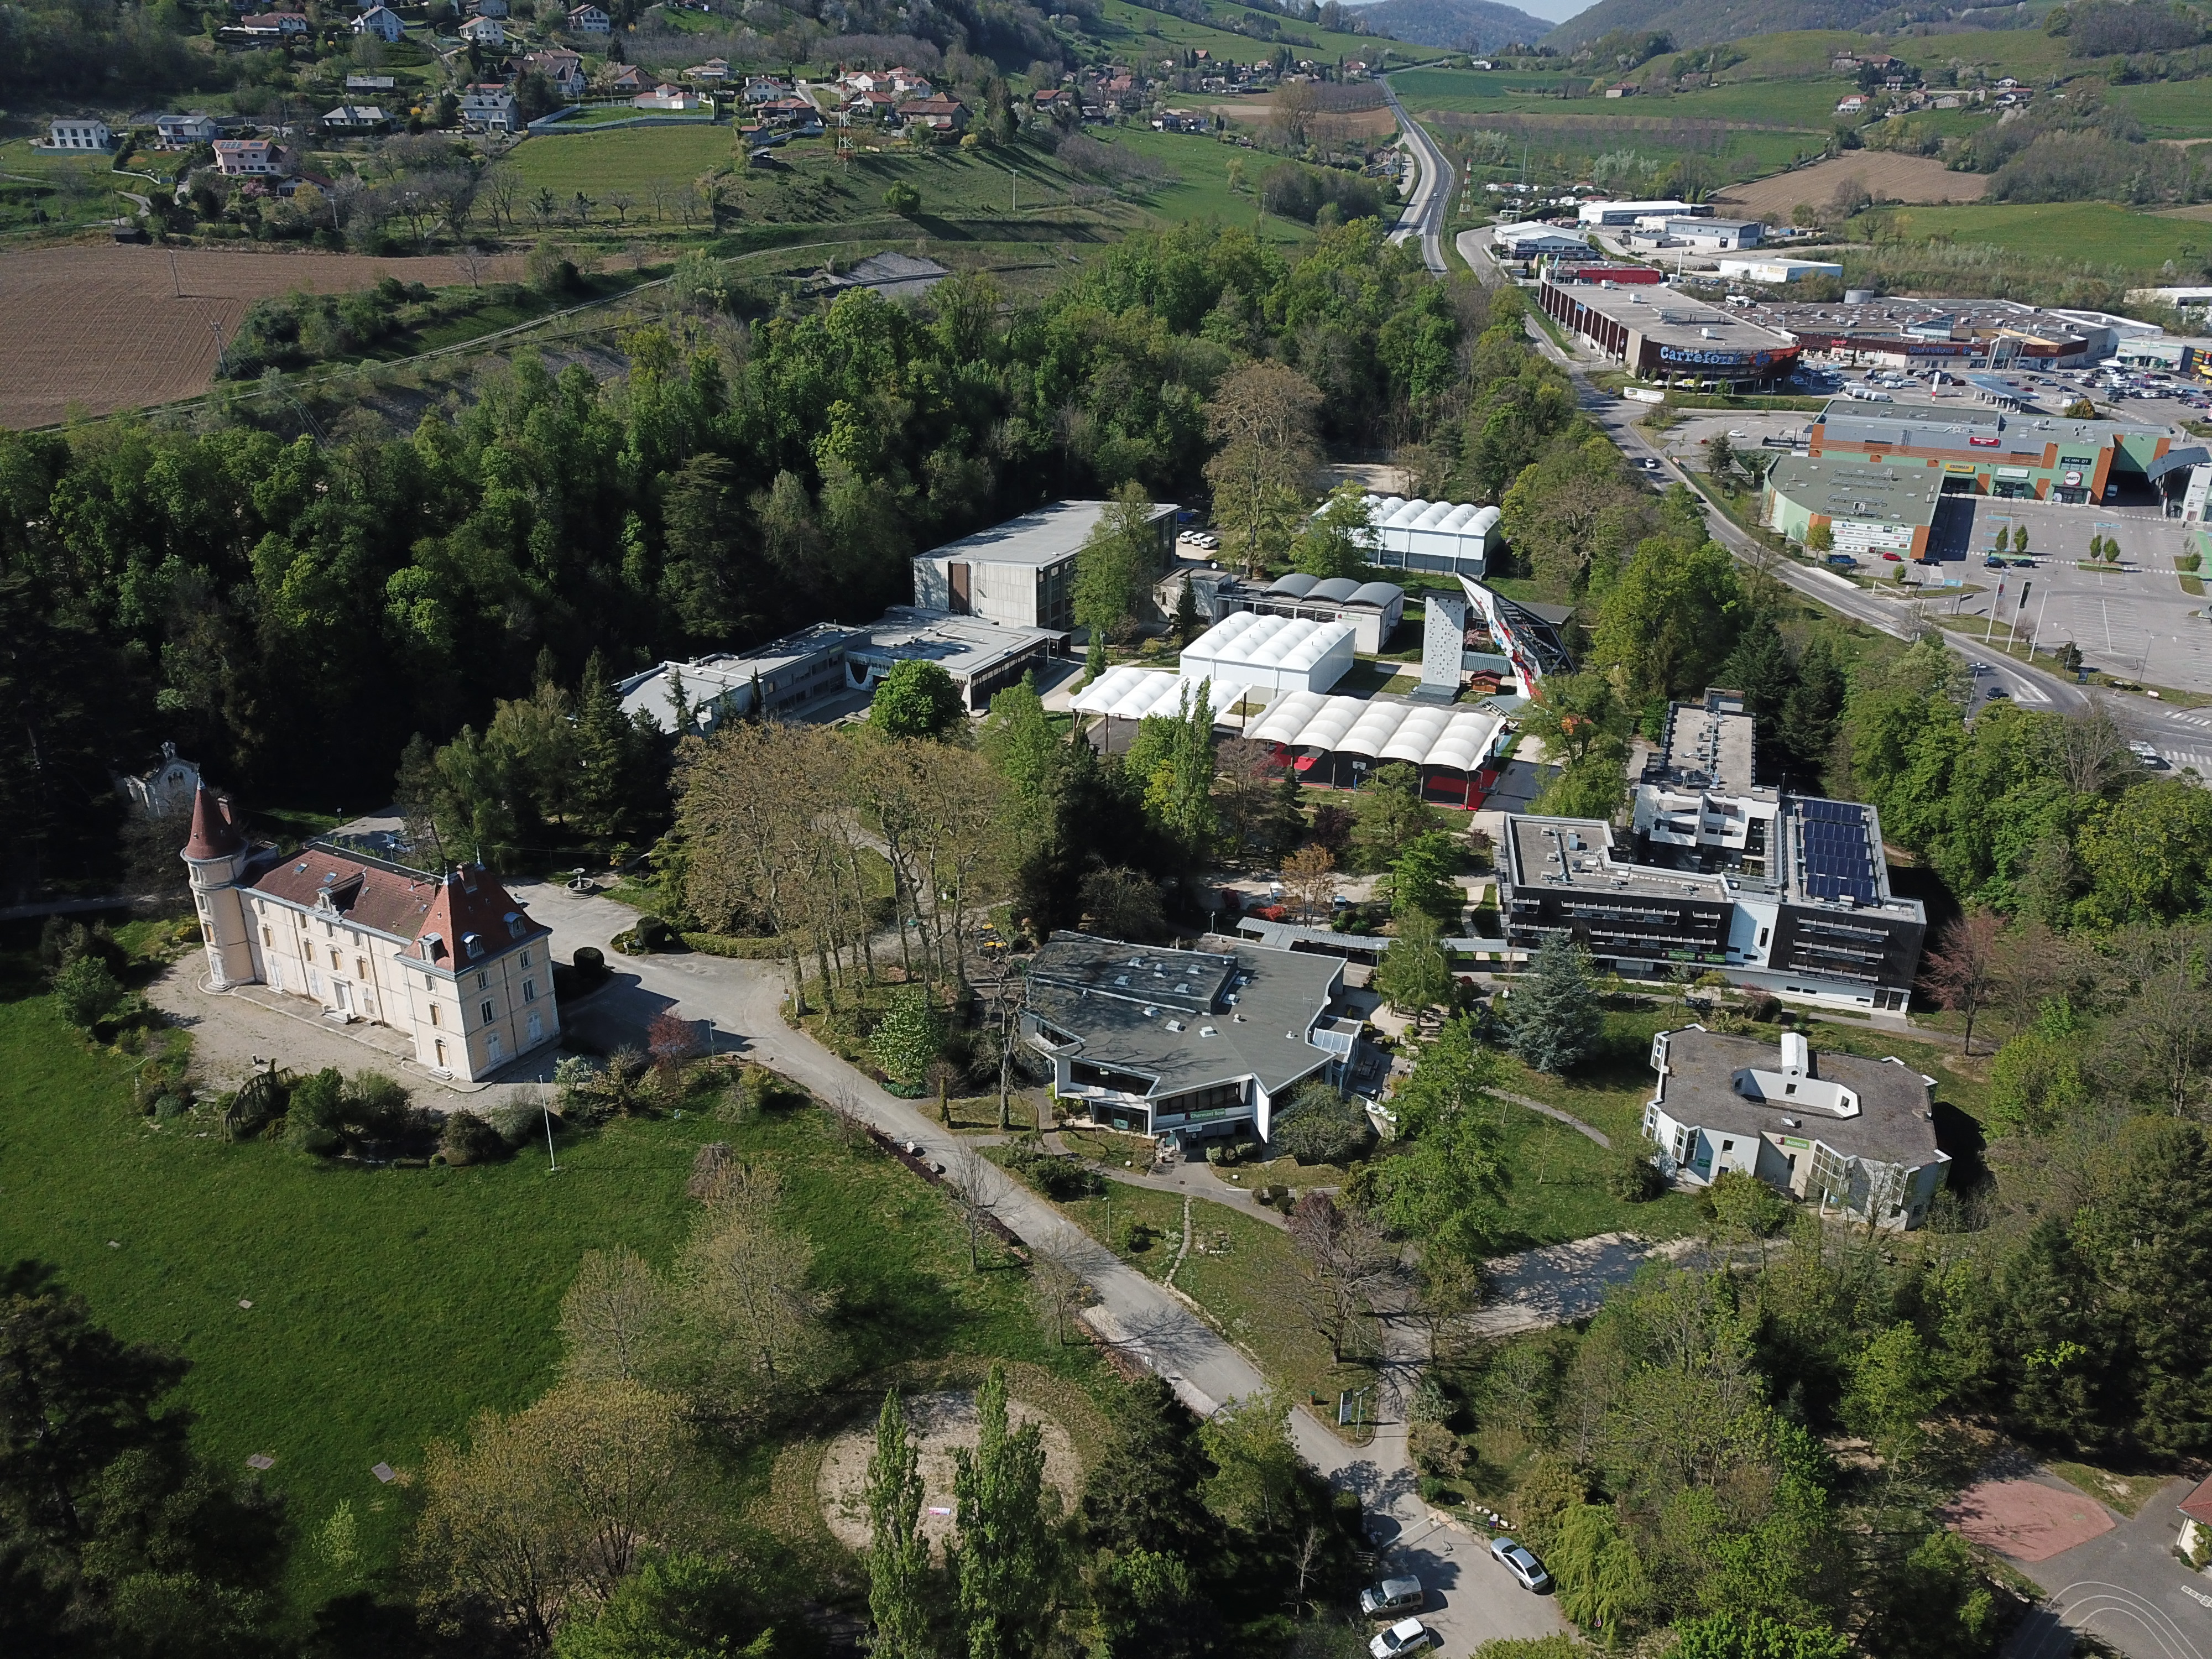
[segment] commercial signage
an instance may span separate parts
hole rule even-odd
[[[1747,353],[1735,351],[1689,349],[1660,346],[1659,356],[1662,361],[1705,365],[1748,365],[1754,368],[1766,368],[1776,360],[1777,353],[1765,349]],[[1783,356],[1796,355],[1791,351]]]
[[[1969,444],[1973,447],[1996,447],[2000,446],[2002,440],[1995,436],[1970,436]]]
[[[2077,471],[2069,471],[2063,474],[2062,482],[2065,486],[2071,487],[2081,485],[2082,474]]]
[[[2027,479],[2033,476],[2031,470],[2024,467],[2000,467],[1995,470],[1995,477],[2006,479]]]
[[[1942,470],[1947,474],[1972,476],[1976,471],[1975,464],[1970,463],[1944,462]]]
[[[2062,465],[2071,466],[2089,467],[2094,465],[2094,458],[2088,456],[2079,456],[2062,455],[2059,459]]]

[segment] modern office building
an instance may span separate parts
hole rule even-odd
[[[1791,337],[1662,284],[1620,287],[1608,278],[1594,283],[1567,280],[1557,269],[1539,285],[1538,300],[1548,317],[1577,333],[1639,379],[1739,391],[1771,385],[1788,377],[1800,356],[1800,346]]]
[[[1877,1060],[1837,1053],[1814,1054],[1803,1034],[1785,1030],[1778,1050],[1758,1040],[1719,1035],[1694,1025],[1656,1035],[1650,1054],[1658,1088],[1645,1107],[1643,1132],[1659,1148],[1660,1168],[1679,1183],[1702,1187],[1729,1170],[1749,1175],[1822,1212],[1886,1231],[1905,1231],[1920,1225],[1952,1160],[1938,1146],[1934,1121],[1934,1080],[1894,1058]]]
[[[1832,401],[1808,430],[1808,454],[1812,460],[1846,461],[1923,476],[1939,492],[2090,504],[2145,493],[2177,467],[2167,459],[2176,443],[2163,426],[1974,407],[1900,403],[1876,404],[1840,399]]]
[[[1022,1034],[1054,1067],[1054,1092],[1060,1110],[1115,1129],[1194,1139],[1230,1135],[1246,1128],[1267,1138],[1275,1109],[1292,1088],[1309,1079],[1337,1081],[1357,1040],[1359,1021],[1329,1013],[1341,985],[1342,959],[1209,938],[1221,949],[1188,951],[1130,944],[1079,933],[1060,932],[1036,953],[1027,977]]]
[[[1625,832],[1603,821],[1507,815],[1500,839],[1500,905],[1510,944],[1530,951],[1562,932],[1584,944],[1600,966],[1631,977],[1717,969],[1734,982],[1784,996],[1832,1005],[1902,1012],[1909,1004],[1926,926],[1922,905],[1891,893],[1875,808],[1802,795],[1757,781],[1754,725],[1736,694],[1711,690],[1703,702],[1674,705],[1665,744],[1650,757],[1637,783],[1632,823]]]
[[[912,563],[916,607],[1018,626],[1067,632],[1073,629],[1073,590],[1077,555],[1108,509],[1109,503],[1098,501],[1066,501],[1052,503],[915,556]],[[1172,553],[1176,509],[1171,503],[1152,506],[1148,520],[1158,538],[1156,569],[1165,570]]]

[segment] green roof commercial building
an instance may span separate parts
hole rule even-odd
[[[1814,527],[1826,526],[1838,553],[1862,555],[1893,552],[1905,558],[1923,559],[1929,556],[1930,534],[1941,493],[1941,476],[1916,463],[1871,463],[1853,458],[1823,459],[1792,454],[1778,459],[1767,473],[1761,501],[1761,523],[1801,544],[1810,542]]]

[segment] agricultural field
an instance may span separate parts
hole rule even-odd
[[[471,281],[460,262],[449,257],[378,258],[342,254],[182,250],[142,246],[81,243],[0,253],[0,307],[15,318],[38,317],[41,326],[0,329],[0,425],[19,428],[57,422],[80,410],[94,415],[192,396],[207,389],[218,358],[218,338],[230,338],[252,301],[300,289],[334,295],[368,288],[383,276],[444,288]],[[483,281],[516,281],[522,273],[520,255],[479,261]]]
[[[2138,212],[2100,201],[2044,204],[1984,204],[1966,206],[1919,206],[1875,210],[1851,222],[1851,234],[1869,240],[1878,234],[1905,240],[1943,240],[1960,245],[1989,244],[2015,252],[2034,255],[2062,254],[2144,272],[2155,272],[2166,261],[2199,258],[2212,242],[2212,229],[2191,219]]]
[[[1802,204],[1819,205],[1831,200],[1838,185],[1856,179],[1878,200],[1918,204],[1978,201],[1987,189],[1988,175],[1950,171],[1937,159],[1862,150],[1728,189],[1720,199],[1746,214],[1773,222],[1786,222],[1794,206]]]
[[[37,996],[0,1004],[0,1256],[46,1259],[121,1337],[175,1349],[193,1363],[182,1395],[196,1415],[195,1443],[222,1468],[243,1473],[249,1455],[273,1456],[267,1479],[305,1531],[346,1500],[361,1514],[366,1568],[392,1565],[404,1540],[408,1506],[370,1474],[377,1462],[410,1471],[430,1441],[459,1435],[479,1411],[516,1409],[552,1381],[558,1305],[584,1250],[626,1245],[664,1264],[691,1222],[684,1182],[700,1143],[729,1141],[743,1158],[771,1159],[787,1181],[788,1215],[816,1248],[818,1281],[840,1290],[839,1334],[855,1376],[919,1359],[987,1352],[1046,1368],[1080,1384],[1096,1371],[1088,1349],[1056,1347],[1034,1319],[1019,1273],[969,1270],[965,1242],[943,1199],[889,1159],[840,1146],[824,1114],[801,1108],[733,1126],[702,1113],[617,1123],[561,1147],[559,1173],[549,1173],[542,1146],[507,1163],[460,1169],[374,1170],[327,1165],[276,1142],[233,1146],[185,1117],[157,1130],[131,1106],[129,1062],[94,1050]],[[304,1607],[330,1590],[310,1550],[294,1554],[293,1603]]]
[[[2212,82],[2199,80],[2113,87],[2107,94],[2110,103],[2126,107],[2142,124],[2147,136],[2154,139],[2191,140],[2212,139]]]
[[[1339,34],[1286,20],[1271,12],[1254,11],[1216,0],[1206,9],[1212,16],[1224,21],[1249,17],[1278,30],[1273,40],[1201,24],[1170,14],[1128,3],[1128,0],[1104,0],[1100,23],[1086,27],[1085,35],[1103,44],[1109,55],[1133,53],[1141,58],[1140,45],[1148,40],[1159,46],[1158,58],[1190,50],[1206,50],[1213,59],[1249,63],[1262,60],[1280,43],[1321,61],[1334,62],[1356,57],[1373,64],[1384,55],[1401,62],[1432,61],[1446,55],[1437,49],[1381,37]]]
[[[595,197],[619,191],[647,195],[656,179],[680,187],[706,172],[732,164],[737,154],[735,129],[729,125],[702,125],[621,128],[609,131],[530,136],[510,152],[509,162],[532,192],[544,186],[563,198],[580,190]]]

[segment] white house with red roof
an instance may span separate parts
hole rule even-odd
[[[441,877],[317,841],[288,859],[250,843],[227,804],[202,786],[195,795],[190,836],[183,850],[215,989],[255,982],[313,1005],[328,1018],[380,1023],[407,1035],[422,1065],[434,1075],[474,1082],[559,1039],[549,929],[531,920],[500,883],[479,866],[463,866]]]

